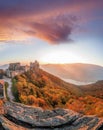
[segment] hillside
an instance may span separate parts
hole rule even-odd
[[[98,97],[94,97],[94,96],[88,93],[84,93],[86,92],[80,87],[72,84],[67,83],[60,79],[40,69],[36,72],[33,70],[27,72],[23,74],[16,76],[13,80],[13,86],[12,90],[15,97],[15,101],[18,102],[28,105],[32,106],[41,107],[44,109],[64,108],[68,108],[72,110],[76,111],[80,113],[92,115],[103,116],[103,99]]]
[[[50,64],[42,65],[41,68],[50,73],[57,76],[66,81],[70,81],[70,79],[82,82],[86,82],[85,84],[89,82],[95,82],[99,80],[103,80],[103,67],[95,65],[89,64],[73,63],[75,64]],[[73,82],[72,80],[71,82]]]
[[[2,114],[2,113],[3,101],[4,100],[0,99],[0,114]]]
[[[16,99],[16,101],[22,102],[22,103],[31,105],[36,104],[36,106],[44,107],[48,108],[63,107],[69,99],[69,98],[73,97],[77,97],[82,95],[82,91],[76,86],[72,84],[69,84],[54,76],[40,69],[38,73],[31,71],[26,72],[26,73],[16,76],[13,80],[13,86],[12,90]]]
[[[103,99],[103,80],[99,81],[96,81],[98,82],[88,85],[80,86],[80,87],[83,91],[84,93],[89,95]]]

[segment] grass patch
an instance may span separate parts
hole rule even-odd
[[[7,100],[9,101],[10,100],[8,95],[7,90],[9,85],[8,82],[5,82],[5,87],[4,85],[5,89],[5,95]]]
[[[12,86],[11,90],[16,102],[20,102],[19,97],[19,96],[16,84],[17,82],[15,78],[13,79],[12,80]]]

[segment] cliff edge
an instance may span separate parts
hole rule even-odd
[[[73,110],[59,108],[52,110],[43,110],[42,108],[38,107],[32,107],[24,105],[19,103],[11,102],[6,101],[4,105],[4,107],[5,113],[0,116],[0,130],[37,130],[103,130],[103,118],[99,118],[95,116],[91,116],[83,115],[79,113],[72,111]]]

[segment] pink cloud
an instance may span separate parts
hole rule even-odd
[[[87,1],[79,0],[57,0],[53,1],[49,0],[44,0],[42,3],[41,0],[34,0],[36,1],[30,0],[14,0],[7,0],[6,2],[4,1],[0,1],[0,41],[17,40],[21,40],[26,39],[30,37],[37,37],[48,41],[52,43],[70,42],[73,40],[70,35],[73,35],[75,28],[79,25],[84,21],[91,19],[93,18],[91,17],[96,17],[94,12],[98,12],[97,11],[102,9],[103,4],[102,0],[96,1],[98,0],[85,0]]]

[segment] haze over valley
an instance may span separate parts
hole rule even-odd
[[[103,67],[101,66],[99,66],[91,64],[75,63],[71,63],[73,64],[51,64],[41,65],[41,69],[42,68],[46,71],[59,77],[67,82],[70,82],[78,85],[89,84],[95,82],[99,80],[103,80]]]

